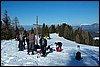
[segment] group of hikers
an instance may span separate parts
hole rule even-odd
[[[41,49],[40,52],[41,53],[43,54],[41,56],[45,57],[46,55],[46,50],[50,49],[48,50],[52,51],[53,49],[55,52],[55,49],[50,48],[50,44],[48,47],[47,45],[47,41],[48,37],[47,36],[43,37],[43,35],[38,36],[40,37],[39,43],[40,45],[35,44],[36,39],[35,36],[34,32],[30,31],[29,33],[25,33],[24,31],[18,31],[20,32],[16,34],[16,40],[19,41],[18,47],[19,49],[19,51],[23,51],[25,48],[25,44],[26,46],[25,40],[27,43],[27,54],[30,55],[30,51],[32,55],[34,55],[34,51],[38,50],[36,49]],[[61,52],[62,50],[62,42],[56,42],[53,44],[56,44],[56,50],[57,52]],[[80,51],[79,50],[76,54],[76,55],[75,59],[80,61],[80,59],[82,59]],[[80,48],[79,44],[77,47]],[[36,47],[37,46],[39,47]]]
[[[36,38],[35,38],[35,35],[34,32],[30,31],[29,33],[26,33],[24,31],[19,31],[19,33],[16,34],[16,40],[19,41],[18,48],[19,48],[19,51],[23,51],[25,49],[25,46],[26,44],[25,44],[25,40],[27,42],[27,54],[30,55],[30,51],[32,55],[34,55],[34,52],[37,49],[36,46],[39,46],[35,44]],[[40,36],[40,40],[39,39],[40,47],[44,57],[45,54],[46,52],[47,41],[46,38],[43,37],[43,35]],[[39,48],[39,47],[38,48]]]
[[[52,47],[51,49],[49,45],[47,48],[47,42],[48,37],[47,36],[43,37],[43,35],[40,35],[40,37],[39,44],[41,45],[39,45],[35,44],[36,39],[35,36],[34,32],[30,31],[29,33],[25,33],[24,31],[18,31],[20,32],[16,34],[16,40],[19,41],[18,47],[19,49],[19,51],[23,51],[25,48],[25,44],[26,46],[25,40],[27,43],[27,54],[30,55],[30,51],[32,55],[34,55],[34,51],[38,49],[37,48],[36,46],[38,46],[38,48],[42,49],[40,51],[42,52],[42,56],[45,56],[46,52],[47,49],[53,50],[52,49]],[[62,44],[61,42],[61,45],[59,46],[61,49]],[[59,43],[55,43],[56,45]],[[58,51],[58,50],[57,49],[57,51]]]

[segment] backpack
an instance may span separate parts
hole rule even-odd
[[[44,46],[47,46],[47,40],[43,38],[40,39],[40,44]]]
[[[46,44],[45,43],[44,39],[42,39],[42,45]]]

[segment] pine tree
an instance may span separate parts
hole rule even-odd
[[[45,23],[43,23],[42,30],[42,35],[45,36],[45,31],[46,33],[45,29],[46,31],[45,27]]]
[[[71,40],[72,40],[73,36],[73,31],[71,26],[67,24],[66,24],[64,28],[64,33],[63,34],[64,38]]]
[[[53,27],[53,33],[57,32],[56,31],[55,25],[53,25],[52,29]]]
[[[38,34],[42,34],[42,29],[39,25],[38,30]]]
[[[24,27],[22,26],[21,25],[19,31],[24,31]]]
[[[2,19],[4,23],[3,27],[4,26],[2,33],[3,33],[2,37],[6,37],[4,39],[7,39],[7,40],[11,38],[11,36],[10,36],[11,32],[10,29],[11,29],[11,25],[10,25],[11,24],[11,20],[10,17],[8,16],[8,12],[5,9],[4,15]],[[10,34],[9,34],[10,33]]]
[[[69,39],[69,30],[67,24],[64,29],[64,38]]]
[[[19,30],[18,25],[19,27],[19,21],[16,15],[14,19],[13,18],[12,24],[14,27],[16,31],[15,30],[16,34],[17,34]]]
[[[49,29],[47,25],[46,26],[46,34],[50,39]]]
[[[73,28],[72,30],[72,41],[75,41],[75,36],[74,33],[75,35],[75,30]]]
[[[33,27],[32,29],[31,27],[31,32],[34,33]]]
[[[5,28],[8,29],[9,29],[11,22],[11,20],[9,16],[8,15],[7,9],[6,11],[5,9],[4,15],[2,19],[5,24]]]
[[[64,23],[61,25],[60,26],[59,36],[62,37],[64,36],[64,31],[66,24],[67,23]]]
[[[59,23],[56,28],[54,29],[56,29],[56,33],[58,33],[58,35],[60,30]]]
[[[99,39],[93,40],[94,44],[93,42],[93,46],[98,46],[99,48]]]
[[[93,45],[93,39],[92,35],[88,32],[89,42],[90,45]]]
[[[49,28],[49,32],[52,33],[52,24]]]
[[[63,23],[61,26],[62,34],[61,32],[62,36],[64,36],[64,29],[66,25],[66,23]]]
[[[62,27],[61,29],[62,26],[60,24],[59,29],[59,36],[62,37],[63,35],[62,36],[63,31],[62,33]]]
[[[49,32],[51,33],[55,33],[56,31],[55,25],[51,25],[49,28]]]
[[[12,24],[14,25],[15,31],[17,27],[18,29],[19,22],[17,16],[15,16],[15,17],[12,22]]]
[[[80,43],[80,38],[79,33],[78,33],[75,38],[75,41],[78,43]]]
[[[85,43],[87,38],[86,31],[81,30],[83,31],[81,33],[83,38],[82,43],[87,44]]]
[[[2,22],[1,27],[1,40],[4,39],[5,39],[4,33],[5,31],[4,24]]]
[[[13,26],[12,28],[11,26],[10,33],[11,34],[9,34],[12,40],[13,39],[16,37],[16,31]]]
[[[73,36],[71,35],[73,35],[72,32],[72,27],[70,25],[66,25],[68,26],[69,38],[71,41]]]
[[[75,37],[75,41],[79,43],[83,43],[82,30],[80,27],[75,31],[74,35],[77,37]]]

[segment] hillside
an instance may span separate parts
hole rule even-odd
[[[98,37],[99,35],[99,24],[98,23],[95,23],[91,24],[87,24],[75,25],[71,26],[74,28],[72,29],[77,29],[79,27],[83,28],[82,29],[91,33],[93,37]]]
[[[18,51],[18,41],[13,40],[15,39],[9,40],[1,40],[1,66],[99,66],[99,47],[91,46],[89,46],[85,44],[79,44],[75,42],[67,40],[62,37],[59,37],[58,34],[54,33],[55,34],[50,34],[51,38],[51,39],[48,40],[48,45],[52,45],[51,46],[54,50],[56,47],[54,43],[56,41],[61,41],[63,44],[62,48],[63,48],[62,52],[53,51],[53,52],[48,51],[46,52],[47,56],[46,57],[42,57],[38,58],[37,57],[38,54],[32,55],[27,55],[27,51],[26,49],[23,51]],[[80,51],[82,54],[83,59],[81,61],[75,60],[75,57],[77,50],[78,52],[77,45],[80,45]],[[27,45],[26,46],[27,48]]]

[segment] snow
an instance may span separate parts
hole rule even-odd
[[[23,51],[18,51],[18,41],[13,40],[15,39],[9,40],[1,40],[1,66],[99,66],[99,47],[91,46],[84,44],[79,44],[73,41],[67,40],[62,37],[59,37],[58,34],[54,33],[49,35],[51,36],[51,38],[50,40],[49,38],[47,42],[49,46],[50,44],[52,48],[55,49],[56,47],[54,43],[57,41],[61,41],[63,46],[62,47],[63,51],[62,49],[62,52],[52,51],[53,52],[48,51],[50,50],[46,51],[46,57],[41,57],[37,58],[38,54],[32,55],[27,55],[27,51],[26,49]],[[79,61],[75,59],[75,56],[77,51],[80,51],[81,52],[83,59]],[[77,45],[80,45],[80,50],[77,47]],[[26,46],[27,48],[27,45]]]
[[[99,41],[99,37],[95,37],[93,38],[94,40],[98,39]]]

